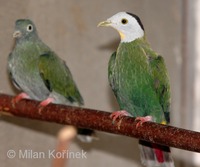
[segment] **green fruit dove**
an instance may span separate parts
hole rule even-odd
[[[115,29],[119,32],[121,40],[116,52],[113,53],[109,61],[108,74],[110,84],[118,102],[120,107],[120,111],[113,112],[111,115],[113,121],[124,116],[134,116],[138,122],[137,127],[141,126],[143,122],[150,121],[165,124],[169,124],[170,100],[170,85],[166,67],[163,58],[154,51],[151,48],[146,39],[144,28],[141,21],[138,16],[127,12],[119,12],[105,21],[98,24],[98,26],[109,26]],[[174,163],[170,151],[170,147],[154,144],[140,140],[139,145],[141,153],[141,160],[143,164],[148,167],[162,166],[163,167],[174,167]]]
[[[57,56],[55,52],[54,52],[45,44],[42,41],[39,37],[37,32],[36,27],[32,21],[28,19],[18,19],[15,24],[15,31],[13,36],[16,40],[15,46],[12,51],[9,55],[8,62],[8,70],[11,77],[13,84],[23,93],[21,93],[13,99],[13,102],[16,103],[22,99],[26,98],[26,99],[30,98],[35,100],[42,101],[40,104],[40,109],[51,103],[71,105],[83,105],[83,99],[74,81],[71,73],[69,69],[63,60]],[[91,134],[94,132],[91,130],[86,130],[87,134]],[[84,133],[83,129],[79,130]]]

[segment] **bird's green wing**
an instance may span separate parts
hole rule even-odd
[[[171,101],[170,92],[170,84],[168,75],[167,70],[165,65],[164,60],[162,56],[156,54],[154,51],[150,50],[146,50],[146,53],[149,60],[149,63],[151,71],[154,81],[154,88],[159,99],[159,100],[164,112],[165,118],[168,124],[170,122],[170,118],[169,114],[170,110],[170,99]]]
[[[40,56],[38,64],[39,70],[39,72],[44,82],[47,87],[51,92],[54,91],[62,95],[68,99],[68,101],[72,102],[77,102],[81,105],[83,104],[83,100],[74,81],[73,80],[71,73],[69,69],[66,65],[64,61],[57,57],[54,52],[49,52]]]

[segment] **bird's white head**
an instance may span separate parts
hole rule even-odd
[[[109,18],[105,21],[99,23],[98,26],[109,26],[114,28],[115,29],[119,32],[121,38],[121,42],[131,42],[135,40],[136,39],[140,38],[144,36],[144,28],[141,21],[140,22],[140,18],[136,15],[126,12],[120,12],[116,14]]]

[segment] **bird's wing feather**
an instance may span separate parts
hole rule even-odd
[[[170,109],[170,84],[168,75],[164,60],[162,56],[156,54],[154,51],[150,50],[146,50],[146,53],[149,60],[149,63],[151,71],[154,81],[154,88],[157,95],[159,99],[161,106],[162,106],[166,121],[167,121],[168,124],[170,121],[169,115]]]
[[[54,52],[49,52],[40,56],[39,61],[38,68],[39,66],[39,72],[45,84],[50,91],[54,91],[62,95],[67,98],[70,102],[77,102],[81,105],[83,104],[83,100],[74,81],[73,80],[71,73],[69,69],[66,65],[65,62],[57,57]]]

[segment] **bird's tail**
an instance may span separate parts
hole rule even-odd
[[[96,136],[95,131],[90,129],[86,129],[78,128],[78,136],[77,136],[80,141],[88,143],[93,141],[94,139],[98,139]]]
[[[140,157],[141,157],[142,164],[147,167],[176,167],[174,166],[174,162],[173,160],[170,152],[170,148],[169,147],[155,144],[141,140],[139,140]]]

